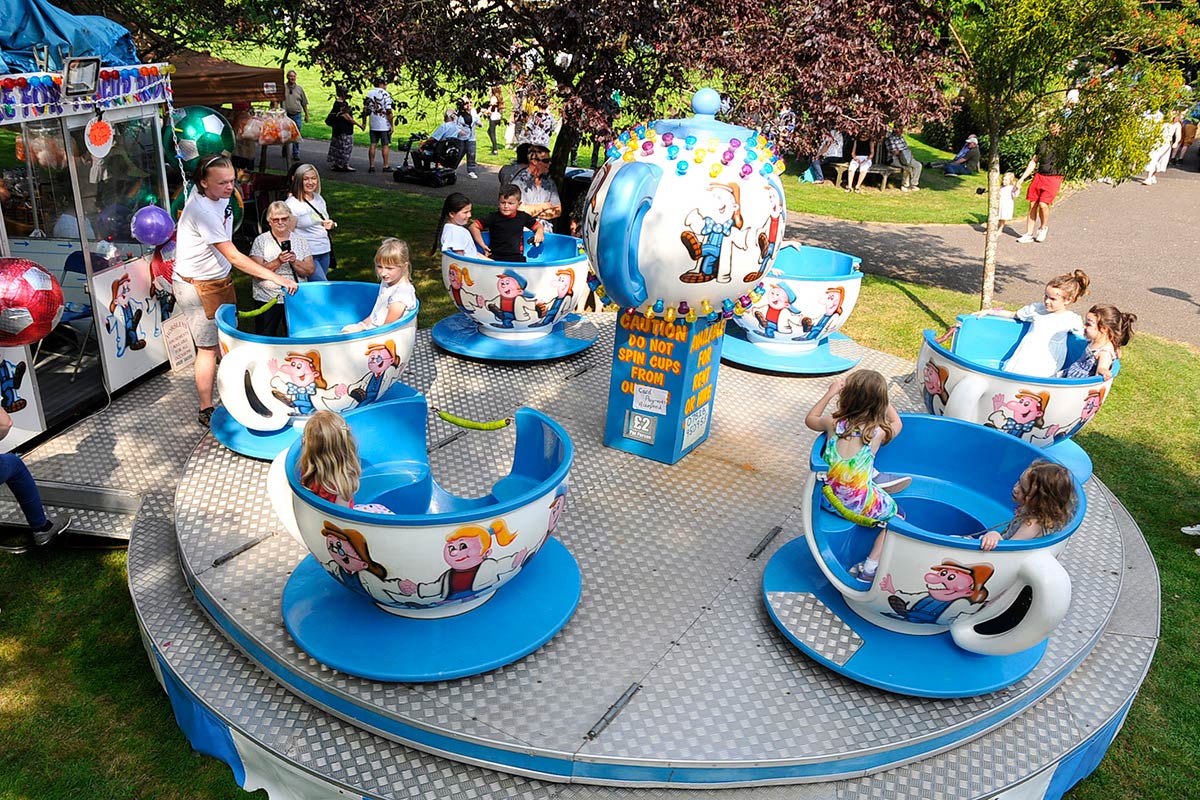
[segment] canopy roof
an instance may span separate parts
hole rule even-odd
[[[281,67],[257,67],[247,66],[224,60],[205,53],[182,49],[168,58],[177,70],[171,77],[175,106],[204,105],[213,106],[239,101],[263,102],[273,100],[283,102],[284,73]]]
[[[100,57],[105,66],[140,64],[131,35],[123,26],[99,16],[79,16],[71,14],[43,0],[0,0],[0,73],[29,73],[41,71],[34,57],[34,48],[48,47],[50,71],[62,71],[62,58],[68,55]]]

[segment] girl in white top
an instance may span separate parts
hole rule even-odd
[[[1063,367],[1067,350],[1067,335],[1073,332],[1082,336],[1084,331],[1083,319],[1076,313],[1068,310],[1068,306],[1087,293],[1090,281],[1086,273],[1078,269],[1069,274],[1060,275],[1047,283],[1043,302],[1027,305],[1015,312],[995,308],[975,312],[978,317],[992,315],[1011,318],[1030,323],[1013,354],[1002,366],[1003,371],[1033,377],[1054,377]]]
[[[471,200],[464,194],[455,192],[449,195],[444,202],[433,244],[429,254],[434,256],[440,251],[473,258],[482,258],[468,229],[471,220],[472,210]]]
[[[294,172],[290,194],[286,202],[296,218],[295,232],[296,237],[305,239],[314,261],[314,271],[309,281],[326,281],[330,264],[331,246],[329,232],[338,225],[330,218],[325,201],[321,194],[320,178],[316,168],[310,164],[300,164]]]
[[[370,315],[360,322],[350,324],[342,328],[343,333],[359,332],[387,325],[397,321],[410,309],[416,306],[415,290],[410,279],[411,265],[409,248],[406,242],[393,238],[387,238],[382,243],[375,257],[376,271],[381,280],[378,296]]]

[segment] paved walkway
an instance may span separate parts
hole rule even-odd
[[[1200,220],[1191,219],[1200,182],[1195,150],[1180,167],[1175,165],[1151,187],[1133,181],[1114,187],[1096,183],[1056,203],[1045,243],[1018,244],[1015,239],[1024,229],[1024,219],[1014,221],[998,245],[996,299],[1010,304],[1038,300],[1046,279],[1078,267],[1092,276],[1092,294],[1075,308],[1082,314],[1092,302],[1108,302],[1139,315],[1136,329],[1200,346],[1200,270],[1192,260],[1200,249]],[[865,272],[968,292],[979,292],[984,238],[982,225],[903,225],[853,222],[796,213],[789,214],[788,237],[861,256]],[[306,140],[301,155],[316,164],[326,178],[442,197],[459,190],[481,205],[495,205],[499,168],[479,164],[479,180],[468,180],[465,165],[458,168],[459,181],[453,186],[438,188],[396,183],[386,174],[366,172],[367,148],[356,146],[352,162],[359,172],[346,174],[329,173],[325,165],[326,141]],[[271,148],[271,166],[282,166],[278,148]],[[404,155],[392,151],[391,166],[401,165]]]

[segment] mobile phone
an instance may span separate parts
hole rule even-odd
[[[289,238],[289,240],[285,240],[280,243],[281,252],[290,252],[292,248],[291,242]]]

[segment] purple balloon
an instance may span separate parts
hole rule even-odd
[[[131,233],[138,242],[148,246],[159,246],[168,241],[174,231],[174,224],[169,213],[158,206],[150,205],[141,208],[134,214],[130,225]]]

